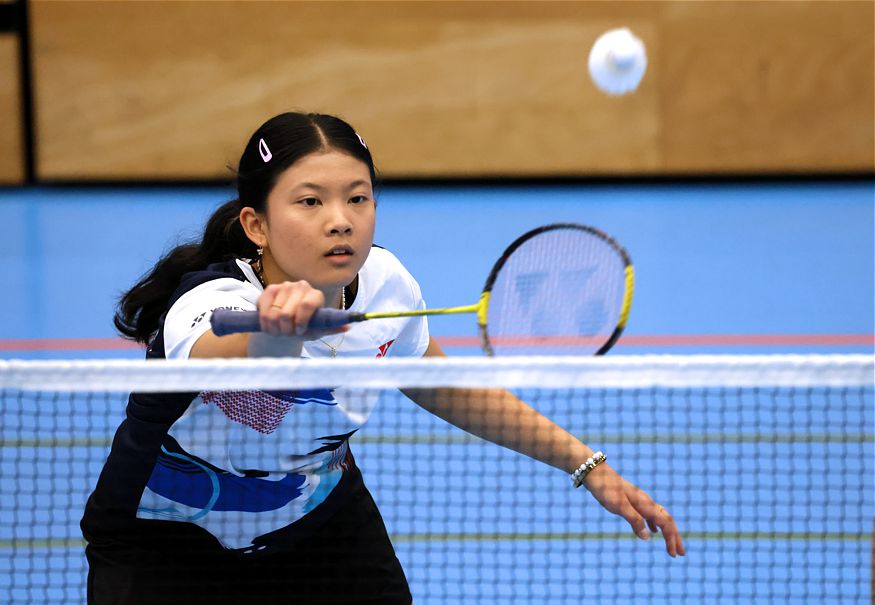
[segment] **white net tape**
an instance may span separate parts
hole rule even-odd
[[[595,388],[635,389],[655,387],[677,388],[740,387],[847,387],[870,386],[875,382],[875,355],[783,355],[715,356],[658,356],[560,357],[384,359],[223,359],[172,361],[93,360],[89,361],[0,361],[0,388],[53,392],[69,391],[84,392],[138,391],[163,392],[232,389],[263,389],[308,388],[333,385],[366,388],[414,387]]]

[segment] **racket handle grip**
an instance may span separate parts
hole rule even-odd
[[[234,311],[226,309],[216,309],[211,316],[211,326],[214,333],[218,336],[222,336],[230,334],[261,331],[258,311]],[[337,309],[324,308],[316,310],[308,325],[308,329],[317,330],[335,328],[366,319],[363,314]]]

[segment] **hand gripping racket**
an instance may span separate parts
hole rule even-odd
[[[522,235],[507,248],[492,268],[477,304],[439,309],[394,312],[360,313],[336,309],[319,309],[308,324],[317,329],[336,327],[350,323],[376,319],[470,313],[476,314],[482,348],[487,355],[604,354],[616,343],[627,322],[634,288],[634,270],[628,254],[614,239],[601,231],[585,225],[563,223],[539,227]],[[254,311],[241,312],[220,309],[211,314],[212,331],[217,335],[260,331],[258,313]]]

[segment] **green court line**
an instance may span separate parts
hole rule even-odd
[[[532,532],[528,533],[498,532],[451,532],[449,533],[422,533],[392,534],[391,539],[395,543],[500,542],[567,541],[584,541],[588,542],[630,540],[639,540],[629,532],[594,532],[590,533]],[[845,542],[866,543],[872,539],[872,534],[847,532],[695,532],[685,531],[683,535],[685,542],[690,543],[697,541],[755,541],[778,542],[784,541],[801,542]],[[23,539],[0,540],[0,551],[9,550],[63,549],[84,549],[86,542],[78,538]],[[656,534],[654,538],[661,539],[661,534]]]
[[[0,447],[7,448],[62,448],[85,447],[94,447],[107,448],[111,446],[112,440],[104,437],[99,438],[68,438],[60,439],[52,438],[48,439],[44,438],[36,439],[8,439],[0,440]]]
[[[631,443],[635,444],[652,443],[685,444],[788,443],[848,444],[875,443],[875,433],[846,433],[777,434],[747,433],[680,434],[663,433],[643,434],[593,434],[577,436],[581,440],[594,443]],[[481,443],[480,439],[469,435],[459,434],[441,435],[363,435],[354,437],[353,444],[364,445],[384,444],[393,445],[455,445]],[[8,439],[0,440],[0,448],[54,448],[95,447],[108,448],[111,444],[111,439],[103,438],[70,438],[66,439]]]
[[[639,540],[629,532],[555,533],[543,532],[521,533],[496,533],[462,532],[461,533],[409,534],[392,534],[392,542],[403,543],[473,541],[493,542],[504,541],[516,542],[533,541],[598,541]],[[683,537],[685,542],[700,541],[786,541],[809,542],[868,542],[873,536],[864,532],[857,533],[849,532],[696,532],[683,531]],[[654,536],[661,539],[661,533]]]
[[[0,550],[62,549],[84,549],[86,544],[84,540],[80,538],[54,538],[46,539],[24,539],[0,540]]]
[[[606,443],[677,443],[681,444],[710,443],[721,444],[730,443],[875,443],[875,433],[822,433],[800,434],[735,433],[691,434],[654,433],[650,434],[602,434],[592,433],[585,435],[577,435],[578,439],[589,442]],[[462,444],[483,442],[479,438],[468,435],[424,435],[374,436],[363,435],[354,437],[353,444],[408,444],[425,445]]]

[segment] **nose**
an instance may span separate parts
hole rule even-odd
[[[332,204],[330,207],[330,212],[327,223],[327,229],[331,235],[348,235],[352,233],[353,227],[352,222],[347,214],[347,204]]]

